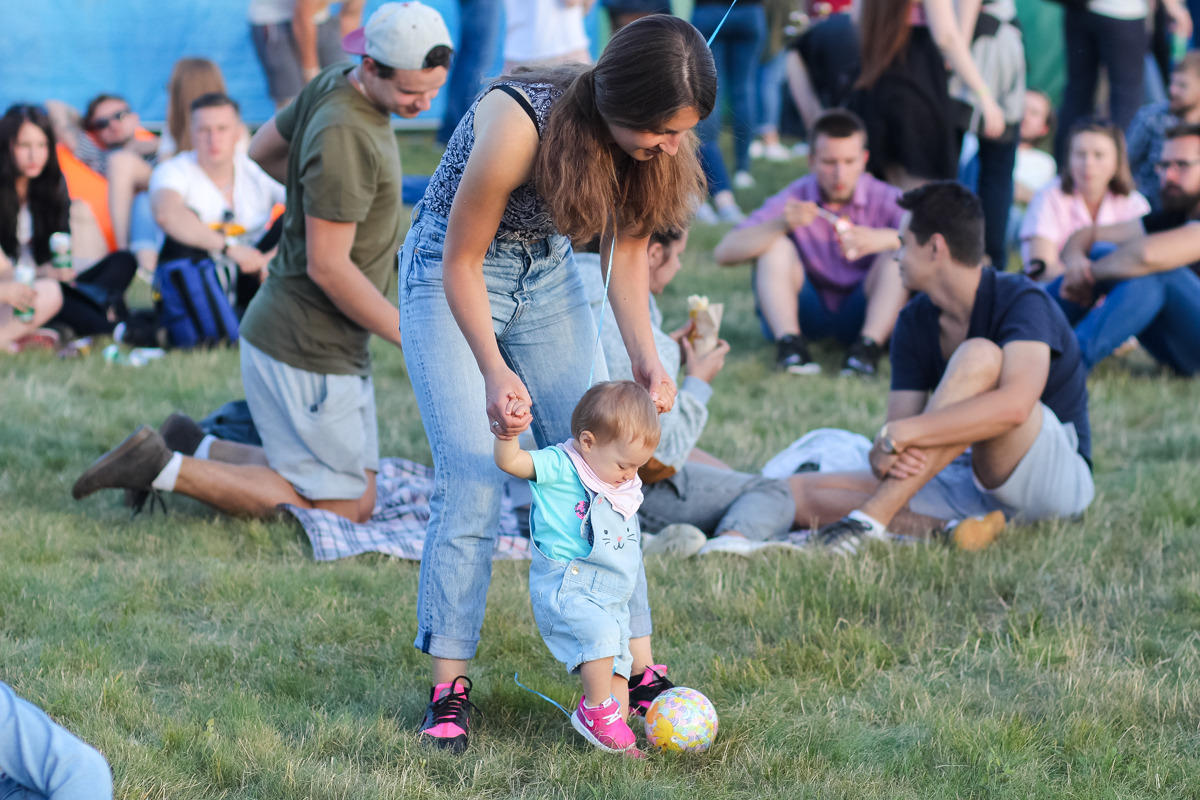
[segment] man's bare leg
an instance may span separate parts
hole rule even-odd
[[[832,473],[805,473],[792,476],[789,481],[796,507],[795,528],[814,530],[837,521],[864,505],[880,486],[880,481],[869,471]],[[888,528],[895,533],[909,535],[921,535],[941,527],[946,521],[905,510],[895,514]]]
[[[800,336],[799,311],[799,294],[804,285],[805,277],[799,254],[789,237],[783,236],[778,239],[756,260],[755,287],[760,309],[775,339],[788,335]]]
[[[1036,438],[1041,429],[1041,414],[1034,413],[1015,429],[986,442],[957,444],[925,449],[926,467],[920,474],[905,479],[885,478],[868,501],[858,508],[863,512],[887,527],[893,519],[928,481],[971,446],[974,469],[986,486],[999,486],[1010,475]],[[926,411],[933,411],[994,389],[998,384],[1003,365],[1003,353],[997,345],[985,339],[969,339],[957,348],[951,358],[941,382],[926,407]]]
[[[861,335],[881,345],[887,342],[890,338],[900,311],[909,299],[909,292],[904,288],[899,268],[899,262],[890,254],[885,254],[876,259],[864,282],[864,290],[867,300],[866,313]]]
[[[301,507],[324,509],[356,522],[364,522],[369,518],[375,502],[376,490],[375,472],[365,472],[368,486],[362,497],[350,500],[325,500],[311,501],[299,495],[287,480],[266,466],[230,464],[209,460],[184,457],[173,492],[201,501],[229,515],[260,518],[275,516],[279,505],[287,503]]]

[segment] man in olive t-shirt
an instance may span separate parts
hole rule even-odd
[[[367,341],[372,333],[400,346],[399,311],[383,294],[401,239],[400,163],[389,114],[410,118],[427,109],[445,80],[452,52],[450,36],[438,12],[418,2],[382,4],[365,26],[344,37],[345,51],[363,56],[358,66],[335,65],[321,72],[291,104],[261,127],[250,142],[250,156],[287,188],[287,207],[278,254],[269,266],[269,276],[248,308],[240,330],[243,383],[251,413],[264,445],[261,450],[223,442],[201,448],[202,459],[171,451],[158,433],[145,426],[97,461],[77,480],[73,493],[77,500],[101,488],[154,489],[178,492],[238,515],[267,516],[283,503],[328,510],[360,523],[369,518],[374,506],[379,444]]]

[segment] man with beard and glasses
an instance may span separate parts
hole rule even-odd
[[[1155,166],[1161,159],[1167,130],[1181,124],[1200,124],[1200,51],[1193,51],[1186,54],[1173,70],[1168,91],[1168,102],[1148,104],[1140,109],[1127,130],[1127,147],[1130,164],[1138,191],[1145,196],[1155,212],[1163,207],[1159,196],[1160,180]]]
[[[1090,369],[1134,335],[1155,360],[1188,377],[1200,370],[1200,280],[1194,270],[1200,257],[1200,183],[1200,124],[1183,124],[1167,131],[1161,158],[1157,163],[1162,210],[1131,221],[1081,230],[1072,236],[1063,249],[1064,276],[1046,288],[1060,303],[1074,325],[1085,366]]]

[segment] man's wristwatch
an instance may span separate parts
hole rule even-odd
[[[898,452],[894,440],[888,432],[889,425],[885,423],[878,432],[876,439],[879,445],[881,452],[888,455],[896,455]]]

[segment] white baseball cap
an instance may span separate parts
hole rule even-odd
[[[422,70],[429,51],[438,46],[453,48],[452,39],[441,15],[434,9],[419,2],[390,2],[382,5],[372,14],[366,25],[346,35],[342,41],[344,52],[368,56],[381,64],[401,70]]]

